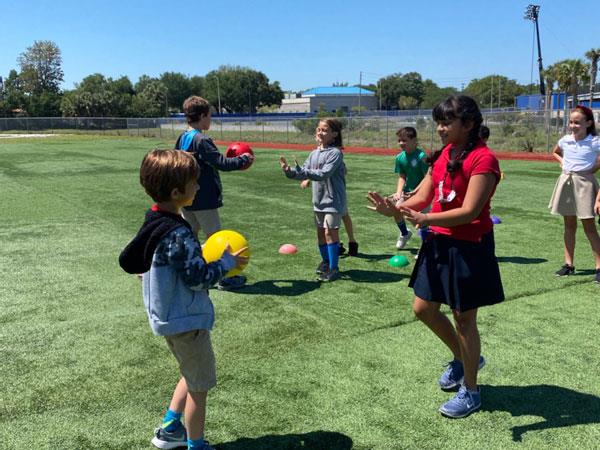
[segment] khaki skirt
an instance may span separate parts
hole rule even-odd
[[[580,219],[587,219],[595,217],[594,206],[599,187],[596,177],[590,173],[585,174],[573,172],[563,172],[559,177],[556,183],[549,205],[552,214],[567,216],[575,216]]]

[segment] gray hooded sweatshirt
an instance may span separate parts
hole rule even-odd
[[[288,178],[300,180],[308,179],[312,181],[312,198],[314,211],[319,212],[344,214],[347,208],[345,174],[346,170],[344,164],[342,151],[336,147],[329,147],[325,148],[318,148],[310,153],[307,159],[301,167],[297,165],[284,173]]]

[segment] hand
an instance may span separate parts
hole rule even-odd
[[[305,189],[309,187],[310,185],[310,181],[309,179],[305,179],[307,180],[303,180],[300,184],[300,187],[303,189]]]
[[[249,248],[247,246],[242,248],[236,252],[232,253],[231,252],[231,248],[229,244],[226,245],[225,251],[229,253],[234,257],[236,264],[236,268],[241,268],[246,265],[247,265],[249,261],[249,257],[247,256],[243,256],[242,253],[244,253]]]
[[[400,192],[396,192],[389,197],[395,202],[397,202],[403,199],[403,194]]]
[[[597,201],[596,199],[594,210],[596,214],[600,215],[600,199],[598,199]]]
[[[428,215],[417,211],[410,208],[400,206],[400,208],[406,220],[410,221],[415,227],[419,229],[429,225]]]
[[[288,171],[290,168],[284,156],[280,156],[279,160],[280,166],[283,170],[284,171]]]
[[[381,196],[379,193],[372,191],[368,193],[367,198],[373,206],[367,206],[367,208],[371,210],[379,213],[386,216],[390,217],[394,216],[397,212],[394,202],[390,198]]]
[[[245,153],[239,156],[239,157],[245,160],[248,165],[249,163],[249,165],[254,161],[255,157],[253,154],[247,153]]]

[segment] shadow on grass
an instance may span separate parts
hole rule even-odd
[[[549,260],[542,258],[531,258],[516,256],[501,256],[496,258],[500,264],[505,262],[517,264],[538,264],[543,263]]]
[[[363,259],[371,261],[378,261],[390,259],[393,256],[395,256],[395,252],[394,254],[372,254],[358,253],[358,255],[356,256],[350,257],[346,255],[344,255],[344,259],[347,258],[352,258]]]
[[[244,294],[255,295],[293,296],[297,296],[305,294],[319,288],[320,283],[316,281],[300,280],[265,280],[250,284],[247,285],[237,291]]]
[[[524,434],[530,431],[542,430],[580,425],[600,423],[600,397],[553,385],[507,386],[499,386],[481,385],[482,397],[482,411],[507,411],[513,416],[540,416],[546,420],[527,425],[516,426],[512,428],[513,441],[521,441]]]
[[[348,279],[355,282],[366,283],[389,283],[401,281],[401,280],[410,276],[410,274],[367,270],[346,270],[341,272],[341,278],[344,280]]]
[[[215,445],[215,450],[351,450],[353,443],[351,438],[341,433],[325,431],[316,431],[303,434],[271,435],[255,438],[242,438],[232,442]]]

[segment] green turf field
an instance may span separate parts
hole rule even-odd
[[[578,234],[577,275],[558,280],[553,274],[562,264],[562,223],[546,209],[559,168],[551,163],[501,161],[506,178],[499,186],[492,209],[504,222],[496,227],[496,242],[507,302],[480,310],[480,331],[487,364],[480,374],[483,410],[463,420],[447,420],[436,409],[452,395],[438,390],[436,381],[450,355],[425,327],[414,319],[411,309],[412,293],[407,284],[411,268],[393,269],[386,262],[395,252],[397,229],[391,220],[367,211],[365,193],[372,188],[388,194],[395,188],[392,157],[347,154],[349,205],[362,255],[341,260],[342,280],[320,286],[313,275],[318,260],[309,192],[283,176],[277,162],[279,153],[304,159],[306,152],[256,150],[257,162],[248,171],[222,174],[225,204],[220,213],[224,226],[244,233],[254,254],[246,271],[251,285],[238,294],[211,291],[217,316],[213,337],[220,385],[209,394],[206,438],[219,450],[358,449],[572,449],[600,449],[600,354],[598,346],[600,286],[593,283],[593,256],[581,229]],[[147,150],[172,144],[153,139],[81,137],[0,141],[0,184],[2,191],[0,270],[0,449],[149,449],[153,429],[161,419],[178,376],[175,362],[162,339],[152,335],[142,306],[140,281],[119,269],[117,255],[137,230],[150,201],[138,183],[139,163]],[[282,243],[295,243],[300,251],[291,257],[276,253]],[[417,251],[418,239],[412,240],[406,253]]]

